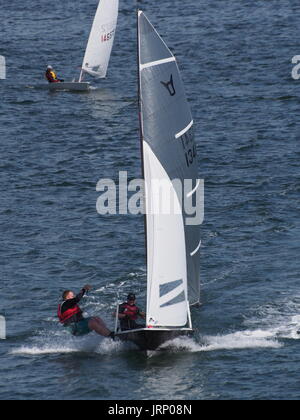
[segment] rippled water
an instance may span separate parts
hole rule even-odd
[[[127,171],[130,179],[141,175],[136,93],[136,20],[133,1],[121,0],[118,30],[107,79],[96,84],[97,88],[88,94],[51,93],[34,87],[44,83],[43,74],[46,64],[52,64],[61,76],[68,80],[78,74],[97,0],[56,2],[11,0],[2,11],[0,55],[7,57],[7,80],[1,80],[0,131],[1,245],[0,256],[1,278],[0,314],[6,314],[8,339],[0,341],[0,399],[9,399],[300,399],[299,364],[300,295],[299,284],[299,83],[291,78],[291,58],[299,53],[298,32],[300,9],[297,1],[217,1],[167,0],[156,2],[143,0],[140,5],[177,56],[196,124],[200,176],[205,180],[205,221],[202,227],[202,306],[191,313],[197,332],[193,339],[168,343],[167,350],[147,360],[131,346],[94,336],[75,339],[66,335],[57,324],[55,316],[59,294],[66,288],[80,289],[83,284],[92,283],[96,289],[83,302],[88,315],[101,315],[112,328],[117,290],[122,296],[134,289],[142,307],[145,303],[145,255],[142,217],[132,216],[99,217],[95,208],[97,199],[96,184],[100,178],[118,179],[118,170]]]

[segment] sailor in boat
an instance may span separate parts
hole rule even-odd
[[[76,295],[70,290],[66,290],[62,295],[63,301],[58,307],[58,316],[59,320],[63,325],[72,335],[77,336],[81,336],[86,335],[93,331],[100,335],[114,339],[114,332],[111,332],[106,326],[102,319],[97,317],[85,318],[83,317],[83,313],[78,304],[86,293],[91,289],[91,285],[87,285],[82,288],[80,293]]]
[[[58,79],[57,75],[52,66],[48,65],[45,73],[45,77],[48,81],[50,83],[57,83],[65,81],[62,79]]]
[[[140,310],[136,303],[136,298],[135,294],[131,293],[127,296],[127,301],[123,303],[119,306],[119,310],[118,317],[120,321],[120,326],[122,331],[130,330],[135,329],[144,328],[144,325],[140,325],[135,321],[140,317],[145,319],[145,313]]]

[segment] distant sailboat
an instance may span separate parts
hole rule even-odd
[[[106,76],[114,40],[118,16],[119,0],[100,0],[98,6],[91,30],[84,57],[80,76],[78,81],[55,83],[49,84],[49,88],[55,90],[65,90],[86,91],[90,89],[90,82],[83,82],[83,76],[86,73],[96,78],[105,78]]]
[[[193,132],[193,121],[175,58],[162,39],[142,11],[138,12],[139,101],[141,130],[142,166],[145,183],[145,197],[146,219],[145,228],[147,248],[147,295],[146,328],[118,332],[117,336],[122,340],[135,342],[143,350],[155,350],[163,343],[178,336],[191,334],[193,330],[189,305],[199,303],[200,295],[199,263],[200,237],[200,226],[185,224],[186,216],[184,206],[171,181],[177,179],[183,184],[186,179],[192,180],[192,187],[187,196],[192,197],[200,185]],[[152,211],[160,208],[161,197],[152,187],[155,180],[165,182],[173,192],[175,211],[171,214],[166,214],[162,211]]]

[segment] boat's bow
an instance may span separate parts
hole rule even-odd
[[[173,329],[169,328],[141,328],[143,329],[130,330],[117,332],[116,337],[123,341],[129,341],[134,343],[140,350],[145,351],[154,351],[159,350],[160,346],[169,341],[181,336],[187,336],[193,334],[193,330],[190,328]]]

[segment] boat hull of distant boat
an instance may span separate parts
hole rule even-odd
[[[86,92],[90,90],[90,83],[88,82],[62,82],[58,83],[49,83],[48,88],[49,90],[54,91],[69,91]]]
[[[193,329],[189,328],[176,329],[160,328],[142,328],[140,329],[124,331],[116,333],[116,337],[123,341],[129,341],[134,343],[140,350],[145,351],[154,351],[159,350],[160,346],[165,343],[174,339],[181,336],[189,336],[193,334]]]

